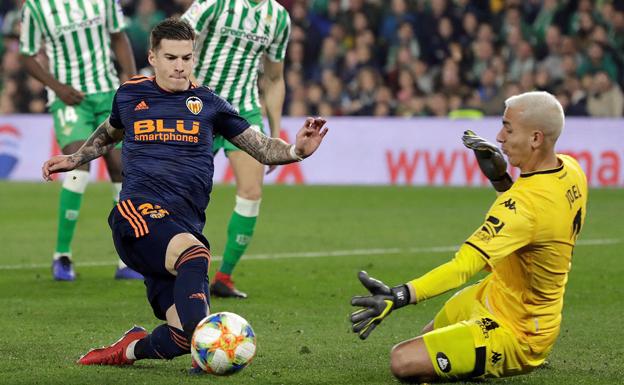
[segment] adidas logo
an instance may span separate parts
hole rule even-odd
[[[187,298],[192,299],[197,299],[201,300],[205,302],[207,301],[207,298],[205,294],[203,293],[193,293]]]
[[[145,101],[143,100],[138,104],[137,104],[134,110],[135,111],[144,110],[149,109],[149,107]]]

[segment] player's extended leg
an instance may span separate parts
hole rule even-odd
[[[82,202],[83,195],[89,182],[89,165],[85,164],[74,170],[67,173],[63,182],[60,194],[58,220],[56,248],[53,257],[53,262],[52,266],[53,278],[60,281],[73,281],[75,277],[72,260],[71,244],[74,234]],[[75,141],[62,148],[63,154],[71,154],[76,151],[83,145],[84,141]]]
[[[151,304],[158,309],[159,319],[164,312],[167,323],[156,327],[149,335],[143,328],[135,327],[129,331],[118,341],[110,346],[91,350],[77,361],[81,365],[132,365],[137,359],[169,359],[189,353],[192,334],[196,326],[208,313],[208,304],[209,298],[207,274],[210,254],[208,249],[190,233],[182,233],[174,236],[169,243],[167,250],[165,268],[176,277],[172,284],[167,281],[160,284],[158,299]]]
[[[261,202],[264,166],[248,154],[242,151],[228,151],[228,157],[236,179],[237,192],[235,208],[228,225],[227,236],[227,241],[224,252],[222,263],[210,289],[212,294],[219,297],[226,297],[247,298],[246,294],[236,289],[231,278],[234,269],[250,243],[254,230]]]
[[[161,358],[170,359],[190,352],[190,341],[196,325],[209,313],[209,298],[207,274],[210,256],[209,250],[199,240],[189,233],[182,233],[173,237],[168,245],[165,266],[167,270],[176,276],[173,291],[173,303],[166,311],[167,324],[161,325],[155,329],[150,335],[129,346],[127,354],[130,359],[156,359]]]
[[[434,369],[422,337],[422,336],[399,343],[391,349],[391,371],[394,376],[403,382],[417,383],[432,382],[438,379]]]
[[[116,205],[119,201],[119,196],[121,189],[122,181],[121,148],[115,148],[105,155],[104,158],[112,184],[113,194],[113,203]],[[139,273],[130,268],[119,258],[118,261],[118,265],[115,274],[115,279],[143,279],[143,276]]]

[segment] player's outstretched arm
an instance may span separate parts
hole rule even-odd
[[[507,164],[501,151],[496,145],[477,135],[472,130],[466,130],[462,137],[463,144],[468,148],[473,150],[477,159],[480,168],[484,174],[491,182],[497,192],[503,192],[508,190],[513,185],[513,181],[507,171]]]
[[[51,174],[70,171],[110,151],[123,137],[123,130],[117,129],[111,125],[108,117],[87,140],[79,150],[73,154],[69,155],[61,155],[55,156],[45,162],[42,168],[42,175],[45,180],[51,180]]]
[[[354,296],[351,300],[351,305],[363,307],[351,313],[352,330],[359,335],[360,339],[366,339],[375,328],[379,324],[394,310],[409,304],[411,297],[409,289],[405,284],[391,288],[379,280],[371,277],[364,271],[359,271],[358,277],[363,286],[372,294],[368,296]]]
[[[289,144],[279,138],[270,138],[260,132],[250,128],[247,129],[240,134],[230,139],[232,143],[249,154],[261,163],[266,165],[281,164],[285,164],[303,160],[314,153],[321,143],[328,131],[328,127],[324,127],[326,120],[322,118],[307,118],[302,128],[297,132],[295,144]]]

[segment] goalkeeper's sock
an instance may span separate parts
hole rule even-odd
[[[190,341],[183,331],[166,324],[162,324],[155,328],[152,333],[142,339],[128,345],[126,349],[126,357],[129,359],[172,359],[190,352]]]
[[[61,189],[60,198],[56,251],[55,255],[64,255],[71,254],[71,245],[82,201],[82,198],[88,184],[89,178],[89,172],[81,170],[74,170],[67,173]]]
[[[236,195],[236,204],[228,225],[227,234],[228,235],[223,257],[222,263],[218,271],[225,274],[231,275],[235,267],[246,250],[252,238],[259,211],[261,200],[249,200]]]

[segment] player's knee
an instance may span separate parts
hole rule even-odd
[[[400,380],[408,377],[410,373],[409,369],[410,365],[410,359],[407,355],[401,344],[398,344],[393,347],[390,354],[390,366],[391,372],[396,378]]]
[[[433,330],[434,328],[434,321],[432,320],[424,326],[421,332],[421,334],[425,334]]]
[[[236,196],[237,194],[237,198],[242,198],[249,201],[259,201],[262,197],[262,185],[250,185],[248,186],[243,186],[237,189]]]
[[[427,364],[429,359],[427,353],[418,348],[420,345],[417,340],[410,340],[398,344],[393,347],[390,354],[390,366],[391,372],[400,382],[413,383],[429,382],[435,379],[435,374]]]

